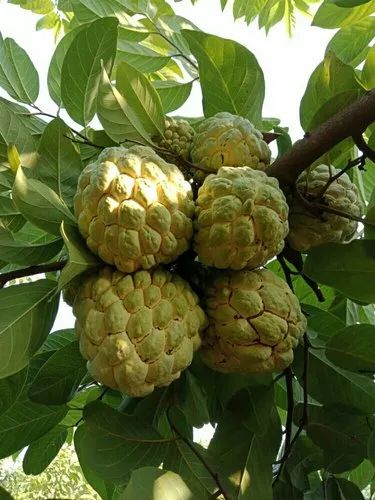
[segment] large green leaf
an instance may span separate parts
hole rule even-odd
[[[120,39],[118,44],[117,61],[124,61],[139,71],[145,73],[151,73],[157,71],[163,67],[169,62],[170,58],[169,56],[165,56],[137,42],[131,42],[127,40],[122,40]]]
[[[191,50],[199,65],[200,80],[203,96],[203,106],[205,117],[211,116],[220,111],[227,111],[247,118],[256,125],[261,124],[261,119],[265,88],[263,73],[255,57],[248,49],[234,41],[197,31],[182,30],[184,35],[188,42]]]
[[[8,3],[15,4],[19,5],[22,9],[29,10],[36,14],[47,14],[54,9],[54,5],[53,0],[8,0]]]
[[[22,265],[34,265],[49,261],[60,252],[63,242],[61,238],[55,239],[51,241],[43,243],[30,243],[13,237],[12,233],[9,231],[0,227],[0,260],[10,263]]]
[[[54,459],[56,457],[67,438],[68,433],[67,429],[61,426],[56,426],[40,438],[30,444],[24,456],[22,465],[25,473],[26,474],[38,475],[42,473]]]
[[[26,52],[11,38],[7,38],[0,44],[0,86],[4,88],[13,99],[27,103],[34,103],[38,96],[39,92],[39,79],[38,74],[32,62]]]
[[[346,8],[350,8],[369,3],[370,0],[331,0],[333,4],[337,5],[337,6]]]
[[[368,444],[368,456],[374,466],[375,466],[375,431],[372,431],[369,437]]]
[[[326,498],[329,500],[364,500],[364,497],[358,487],[353,483],[344,478],[329,477],[325,485]]]
[[[171,80],[157,80],[153,82],[153,84],[157,91],[160,97],[163,107],[165,113],[168,113],[177,109],[181,107],[189,97],[192,89],[192,82],[184,83],[179,83],[175,81]]]
[[[86,366],[86,361],[82,356],[79,350],[78,342],[71,342],[52,354],[52,355],[39,371],[29,390],[29,396],[31,400],[37,403],[55,405],[61,405],[72,399],[81,382],[87,371]]]
[[[368,46],[374,37],[375,35],[375,19],[372,17],[367,17],[354,24],[341,28],[333,37],[327,45],[327,52],[333,51],[340,60],[355,67],[365,58],[368,50]]]
[[[70,116],[77,122],[85,126],[92,120],[96,111],[96,104],[101,75],[102,64],[110,74],[116,50],[118,21],[114,18],[104,18],[96,21],[78,33],[71,43],[66,53],[61,72],[61,96],[65,107]]]
[[[47,80],[49,94],[53,100],[58,106],[62,106],[61,91],[61,75],[64,59],[69,48],[77,34],[82,30],[82,26],[79,26],[65,34],[65,35],[58,43],[51,59],[48,71]]]
[[[119,498],[123,500],[188,500],[193,498],[193,494],[180,476],[173,472],[151,467],[143,467],[133,472],[126,488]]]
[[[331,243],[314,248],[310,251],[304,265],[304,271],[309,277],[318,282],[335,288],[350,298],[367,303],[371,303],[375,302],[375,288],[373,285],[375,278],[375,244],[373,240],[356,240],[344,245],[336,243]]]
[[[342,368],[358,372],[364,371],[375,372],[375,326],[366,324],[356,324],[348,327],[340,331],[330,339],[326,346],[326,354],[328,359]]]
[[[12,192],[14,201],[16,206],[27,219],[38,227],[52,234],[60,235],[60,230],[61,222],[64,221],[69,225],[75,226],[76,222],[74,217],[63,200],[58,196],[56,192],[38,180],[27,177],[24,172],[24,168],[18,168]]]
[[[24,390],[27,379],[28,371],[27,367],[22,370],[8,377],[0,379],[0,392],[1,396],[0,403],[0,415],[7,411],[18,399]]]
[[[68,225],[62,224],[61,229],[61,233],[68,251],[69,259],[68,263],[62,271],[59,280],[59,288],[61,289],[65,287],[79,275],[91,269],[94,269],[104,264],[94,255],[90,252],[85,243],[77,228],[74,228]]]
[[[0,196],[0,221],[2,226],[7,230],[12,231],[16,231],[20,229],[26,221],[19,211],[16,207],[12,199],[8,196]]]
[[[103,70],[102,81],[98,103],[98,116],[108,136],[118,143],[126,140],[151,142],[151,135],[161,135],[164,130],[164,114],[159,96],[148,79],[131,66],[121,61],[117,69],[116,80],[116,87],[113,87],[105,70]]]
[[[40,280],[36,282],[13,286],[0,290],[0,378],[6,377],[21,370],[43,343],[53,324],[58,306],[58,295],[56,295],[56,283],[49,280]]]
[[[43,133],[38,150],[38,155],[35,159],[30,172],[30,176],[42,182],[56,192],[59,198],[63,199],[68,206],[72,206],[74,196],[76,191],[78,178],[82,170],[82,164],[78,150],[72,141],[73,138],[71,134],[70,129],[60,118],[56,118],[48,124]]]
[[[76,337],[75,330],[73,329],[64,329],[62,330],[58,330],[50,333],[40,349],[40,352],[56,351],[75,341]]]
[[[354,70],[351,66],[345,64],[337,58],[333,52],[328,52],[325,56],[324,60],[319,64],[312,74],[308,83],[300,105],[300,118],[302,127],[305,131],[310,130],[318,125],[341,109],[351,101],[356,99],[360,90],[360,86],[356,78]],[[330,104],[328,109],[323,115],[320,110],[324,106]],[[318,121],[315,116],[320,111],[321,117]],[[345,99],[337,98],[345,92]],[[351,96],[350,91],[354,91]]]
[[[127,11],[129,1],[125,0],[108,0],[104,1],[100,0],[80,0],[79,4],[81,4],[85,7],[87,11],[90,11],[94,18],[113,17],[117,17],[120,23],[127,25],[131,24],[132,20]]]
[[[323,2],[317,11],[313,20],[313,25],[318,27],[331,29],[349,26],[372,14],[375,10],[375,1],[372,0],[365,4],[355,7],[349,9],[340,7],[331,2],[327,1]]]
[[[100,476],[115,483],[124,483],[129,480],[132,471],[142,466],[159,466],[165,455],[166,447],[171,440],[162,438],[152,427],[139,417],[122,414],[97,400],[84,408],[84,425],[80,426],[77,431],[79,438],[75,443],[80,447],[78,452],[86,463],[92,469]]]
[[[375,413],[375,389],[373,381],[366,376],[356,374],[338,367],[329,361],[322,350],[312,348],[309,353],[308,374],[308,391],[310,396],[321,403],[330,407],[345,408],[354,413],[361,413],[367,415]],[[302,384],[303,364],[303,359],[302,348],[299,348],[296,353],[294,365],[294,369],[301,384]]]
[[[372,47],[369,52],[366,58],[365,63],[361,75],[361,80],[366,89],[370,90],[375,87],[375,47]]]

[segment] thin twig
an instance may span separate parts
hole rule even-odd
[[[367,144],[362,135],[363,134],[356,134],[358,135],[353,135],[353,140],[360,151],[362,151],[363,155],[368,158],[374,163],[375,163],[375,151]]]
[[[170,407],[166,410],[167,419],[173,433],[175,434],[185,443],[201,462],[215,482],[221,495],[222,495],[225,500],[232,500],[228,494],[221,483],[220,479],[217,473],[214,471],[201,454],[189,440],[184,436],[183,436],[171,420],[169,413]]]
[[[3,288],[7,282],[15,279],[29,276],[43,273],[56,271],[60,270],[67,264],[67,260],[63,260],[46,264],[36,265],[21,269],[0,274],[0,288]]]
[[[285,443],[284,448],[285,450],[290,447],[292,430],[293,417],[294,405],[293,382],[293,375],[292,371],[289,366],[284,372],[285,379],[287,392],[287,416],[285,430],[286,431],[285,436]]]
[[[294,288],[292,279],[291,275],[299,275],[299,273],[291,270],[285,261],[285,260],[282,254],[277,255],[277,259],[281,266],[285,276],[285,279],[291,290],[294,292]]]
[[[365,164],[365,155],[361,155],[361,156],[352,160],[348,160],[347,165],[342,169],[338,171],[335,175],[331,176],[327,183],[325,185],[320,193],[319,192],[318,198],[322,198],[328,189],[330,185],[350,170],[355,167],[358,167],[359,169],[363,169]]]
[[[64,134],[64,137],[70,140],[71,142],[82,145],[82,144],[97,148],[102,150],[106,148],[104,147],[96,144],[87,139],[88,140],[83,139],[83,140],[74,139],[74,138],[67,136],[69,135]]]

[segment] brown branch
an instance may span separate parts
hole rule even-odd
[[[328,151],[345,139],[349,137],[356,137],[364,132],[369,125],[375,121],[375,89],[372,89],[363,96],[330,118],[316,129],[308,134],[302,139],[296,142],[289,151],[276,160],[267,170],[267,174],[277,178],[283,185],[293,185],[300,174],[315,161]]]
[[[67,263],[67,260],[63,260],[46,264],[36,265],[21,269],[0,274],[0,288],[3,288],[6,283],[12,280],[33,275],[61,270]]]
[[[357,135],[353,135],[353,139],[358,149],[362,152],[364,156],[368,158],[374,163],[375,163],[375,151],[367,144],[362,135],[362,133],[361,133]]]

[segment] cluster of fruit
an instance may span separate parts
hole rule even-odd
[[[75,211],[80,231],[90,249],[108,265],[99,271],[84,278],[74,297],[73,309],[82,354],[88,361],[88,369],[96,380],[132,396],[146,396],[156,387],[170,384],[191,363],[194,352],[200,349],[205,362],[214,370],[246,374],[282,370],[293,361],[293,352],[307,326],[298,300],[284,281],[262,266],[282,251],[285,238],[293,248],[303,251],[327,241],[343,241],[352,238],[357,223],[334,214],[318,216],[309,212],[300,198],[310,200],[317,195],[331,207],[358,215],[360,211],[357,191],[346,174],[334,179],[335,170],[324,165],[302,175],[296,184],[301,196],[287,200],[276,179],[268,176],[265,171],[270,162],[271,152],[261,133],[246,119],[225,112],[200,122],[195,131],[186,121],[168,118],[164,136],[152,148],[144,146],[106,148],[94,163],[89,164],[80,175],[75,201]],[[192,247],[198,263],[216,269],[211,280],[202,284],[203,293],[199,298],[185,280],[164,268]],[[201,182],[197,196],[193,197],[192,182]]]

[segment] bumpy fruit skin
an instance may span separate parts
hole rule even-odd
[[[189,159],[192,145],[192,141],[195,133],[194,130],[186,120],[180,119],[175,119],[171,117],[166,117],[165,124],[166,127],[163,138],[157,142],[158,146],[171,151],[186,160]]]
[[[152,392],[155,387],[166,386],[179,377],[181,371],[188,367],[192,360],[193,352],[199,348],[201,342],[199,333],[206,325],[206,318],[203,310],[199,307],[197,297],[188,284],[180,277],[158,269],[151,271],[139,271],[132,275],[127,275],[106,266],[97,274],[86,277],[81,286],[73,305],[73,312],[76,318],[75,330],[79,339],[81,353],[88,362],[88,369],[93,378],[107,386],[135,397],[142,397]]]
[[[252,374],[282,370],[293,362],[293,349],[297,346],[306,326],[306,320],[301,311],[298,300],[284,281],[268,270],[262,270],[234,272],[230,271],[222,272],[206,291],[206,312],[209,318],[209,325],[204,337],[203,358],[207,365],[216,370],[225,373]]]
[[[284,195],[279,187],[277,179],[268,176],[263,172],[247,167],[221,167],[217,174],[210,174],[199,189],[196,204],[196,212],[194,248],[203,264],[222,269],[228,269],[238,270],[246,268],[251,269],[261,266],[268,260],[281,252],[284,246],[284,239],[288,232],[288,206]]]
[[[290,231],[287,238],[291,247],[301,252],[306,252],[316,246],[330,242],[344,242],[350,240],[355,234],[357,227],[357,222],[328,212],[323,212],[320,217],[313,214],[296,198],[292,198],[290,205],[289,221]],[[322,204],[327,205],[332,208],[346,212],[355,216],[361,216],[361,205],[357,188],[351,181],[349,176],[345,173],[331,183],[320,199],[320,196],[330,178],[338,172],[335,168],[324,165],[320,165],[310,172],[304,171],[297,180],[297,188],[301,195],[309,201],[317,200]]]
[[[188,249],[193,230],[192,221],[194,210],[191,187],[177,167],[164,161],[149,147],[135,146],[127,149],[121,147],[105,149],[94,163],[87,166],[80,175],[74,202],[74,206],[80,232],[86,240],[88,247],[106,263],[114,265],[123,272],[133,272],[141,268],[149,269],[160,263],[169,263]]]
[[[271,157],[271,152],[260,131],[255,128],[247,119],[225,112],[221,112],[201,122],[197,128],[193,141],[191,153],[191,159],[194,164],[198,164],[200,168],[209,172],[216,172],[221,166],[230,166],[235,167],[246,166],[254,168],[259,170],[263,170],[269,165]]]

